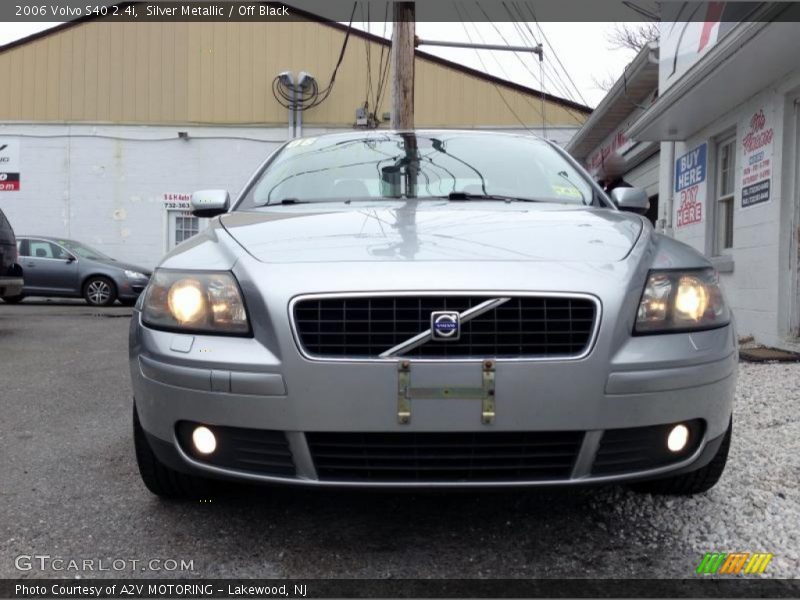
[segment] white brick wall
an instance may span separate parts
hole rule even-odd
[[[672,219],[675,238],[690,244],[707,255],[712,255],[713,208],[715,185],[715,145],[719,137],[736,129],[736,166],[734,207],[734,243],[730,254],[733,261],[733,271],[721,273],[721,280],[736,316],[739,334],[743,336],[753,335],[758,342],[777,347],[794,347],[798,340],[789,330],[790,314],[799,305],[790,296],[796,294],[794,275],[787,269],[778,266],[788,264],[787,256],[797,251],[797,241],[791,234],[796,198],[795,185],[786,186],[787,179],[793,181],[798,168],[795,155],[796,133],[790,98],[794,98],[800,85],[800,70],[744,102],[735,109],[682,142],[675,143],[675,158],[704,142],[708,143],[708,191],[703,224],[675,230],[675,212],[678,202],[674,200]],[[741,207],[741,181],[743,165],[742,139],[748,128],[750,117],[759,109],[763,109],[774,134],[770,201],[745,208]],[[670,188],[670,170],[674,170],[674,162],[669,164],[669,143],[663,143],[661,153],[662,158],[660,192],[662,198],[676,195]],[[785,177],[790,170],[792,178]]]
[[[7,136],[20,138],[21,190],[16,192],[0,192],[0,205],[17,233],[62,236],[83,241],[121,260],[152,267],[166,251],[166,213],[163,197],[164,193],[186,193],[205,188],[225,188],[235,195],[263,159],[286,138],[287,128],[155,127],[22,124],[0,125],[0,138]],[[190,133],[188,142],[178,138],[178,130]]]

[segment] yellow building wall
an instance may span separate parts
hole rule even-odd
[[[0,53],[0,121],[37,121],[133,123],[284,124],[288,111],[277,103],[271,91],[272,80],[281,71],[309,71],[323,88],[327,85],[344,40],[344,31],[314,21],[221,23],[154,23],[106,22],[97,20],[70,27]],[[541,127],[541,97],[502,86],[420,57],[416,61],[415,122],[418,127],[522,127]],[[346,126],[354,124],[356,108],[366,99],[368,81],[366,47],[370,46],[373,89],[377,86],[380,51],[389,52],[387,46],[352,35],[332,93],[324,103],[303,113],[307,125]],[[588,116],[578,110],[547,101],[545,111],[548,126],[578,126]],[[377,115],[390,110],[390,84],[389,80]]]

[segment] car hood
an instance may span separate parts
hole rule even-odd
[[[221,223],[234,239],[259,261],[277,263],[310,262],[449,261],[558,261],[605,262],[621,260],[627,256],[642,231],[643,221],[637,216],[613,210],[550,204],[533,204],[489,202],[404,201],[400,202],[381,201],[369,203],[314,203],[266,208],[253,211],[229,213],[221,217]]]

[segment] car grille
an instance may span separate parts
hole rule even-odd
[[[595,301],[581,297],[552,297],[518,296],[489,311],[461,324],[460,340],[432,341],[402,353],[406,357],[435,358],[460,358],[573,357],[582,355],[588,350],[597,316]],[[431,312],[444,310],[461,312],[497,296],[427,296],[328,297],[302,299],[294,303],[293,317],[300,344],[308,354],[323,358],[373,358],[429,328]]]
[[[183,450],[197,461],[219,467],[267,475],[294,477],[296,472],[292,455],[285,433],[280,431],[218,426],[210,426],[217,439],[217,449],[213,454],[206,456],[196,452],[191,441],[191,435],[197,423],[182,421],[177,426],[178,439]]]
[[[459,482],[560,480],[569,478],[583,438],[584,432],[572,431],[568,432],[528,432],[384,433],[307,433],[306,437],[320,480],[335,481],[405,482],[424,481]]]
[[[592,469],[592,475],[609,475],[646,470],[669,465],[684,460],[696,450],[702,438],[703,422],[698,419],[686,423],[690,432],[688,444],[683,451],[675,453],[669,451],[665,445],[672,424],[634,428],[610,429],[604,432]]]

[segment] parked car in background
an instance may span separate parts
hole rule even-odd
[[[41,236],[22,236],[17,239],[18,255],[24,271],[24,288],[17,295],[4,298],[6,302],[15,303],[27,296],[68,297],[83,297],[90,305],[109,306],[117,300],[126,305],[133,305],[147,284],[151,273],[148,269],[118,261],[80,242],[61,238]]]
[[[22,269],[17,263],[17,247],[14,233],[9,222],[0,209],[0,298],[13,297],[19,294],[22,290],[23,284]]]

